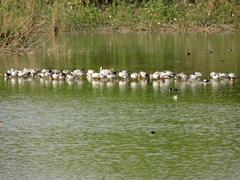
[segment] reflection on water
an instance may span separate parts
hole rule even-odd
[[[224,82],[194,83],[167,81],[153,81],[146,85],[147,81],[82,81],[70,82],[66,81],[32,80],[13,79],[6,81],[1,81],[0,119],[4,121],[4,127],[0,129],[1,144],[0,148],[1,154],[0,179],[72,179],[81,177],[93,179],[106,178],[115,179],[142,178],[147,179],[164,178],[179,179],[187,177],[192,178],[208,179],[213,177],[219,179],[236,179],[239,175],[239,119],[240,115],[239,96],[240,86],[238,82],[231,84]],[[178,94],[178,100],[174,101],[171,96]],[[156,134],[150,134],[153,129]]]
[[[23,69],[25,67],[29,68],[68,69],[84,68],[85,69],[91,68],[98,71],[101,66],[108,68],[113,68],[118,71],[122,69],[127,69],[133,71],[141,71],[154,72],[158,70],[170,70],[176,72],[183,72],[190,74],[195,71],[199,71],[206,75],[213,71],[216,72],[234,72],[239,74],[240,65],[239,61],[240,53],[240,33],[198,33],[186,34],[182,33],[144,34],[135,34],[131,33],[127,34],[70,34],[66,33],[55,39],[48,34],[45,39],[52,40],[52,47],[48,47],[40,49],[38,51],[28,55],[14,56],[6,56],[0,57],[1,62],[0,73],[4,72],[8,69],[14,67]],[[187,55],[187,52],[191,52],[191,55]],[[227,49],[232,49],[231,53]],[[210,49],[213,53],[209,54]]]
[[[32,78],[27,79],[13,78],[6,80],[1,76],[0,81],[0,122],[4,122],[4,126],[0,128],[0,179],[138,179],[238,179],[240,175],[240,140],[239,131],[240,103],[240,87],[239,78],[235,81],[185,82],[175,81],[171,79],[163,81],[126,81],[122,80],[104,81],[91,80],[59,81]],[[189,74],[195,71],[201,71],[205,75],[212,71],[221,72],[234,72],[239,75],[239,34],[195,34],[187,35],[183,34],[151,35],[147,34],[105,35],[80,35],[73,34],[60,36],[52,49],[27,56],[14,57],[1,62],[0,73],[11,67],[74,69],[80,67],[97,69],[101,66],[114,68],[118,70],[124,68],[134,71],[144,70],[148,72],[167,69],[177,72],[185,72]],[[228,48],[234,49],[231,53],[225,53]],[[206,54],[207,50],[213,50],[212,55]],[[191,52],[190,56],[185,55],[187,51]],[[177,100],[172,99],[174,95],[178,96]],[[60,41],[64,46],[58,45]]]
[[[107,89],[118,88],[122,90],[129,88],[133,90],[138,89],[145,90],[149,85],[154,91],[158,91],[164,93],[181,91],[185,91],[187,87],[193,92],[200,88],[206,88],[206,86],[211,87],[212,91],[217,91],[223,88],[229,88],[234,85],[239,81],[233,81],[226,79],[218,81],[212,80],[209,82],[195,81],[197,82],[189,82],[179,81],[171,79],[159,80],[139,80],[135,81],[131,80],[105,80],[87,79],[87,81],[83,79],[69,80],[63,81],[65,80],[53,80],[38,78],[30,78],[26,79],[20,78],[5,78],[5,84],[11,88],[15,87],[20,88],[23,86],[35,87],[39,85],[43,87],[52,88],[66,88],[66,86],[72,87],[73,86],[81,87],[90,85],[94,89]]]

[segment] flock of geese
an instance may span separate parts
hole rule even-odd
[[[159,85],[168,89],[163,88],[164,91],[172,92],[174,93],[179,89],[175,88],[169,88],[170,81],[183,82],[188,82],[194,85],[194,82],[199,82],[206,83],[211,81],[213,86],[217,86],[220,84],[217,82],[226,82],[226,81],[230,83],[235,81],[236,77],[235,73],[230,73],[210,72],[210,78],[203,78],[203,74],[200,72],[195,72],[189,75],[182,72],[176,73],[167,70],[163,71],[157,71],[151,74],[143,71],[130,73],[128,70],[122,70],[117,72],[112,69],[105,69],[101,67],[98,73],[91,69],[86,72],[82,69],[76,69],[72,71],[68,70],[63,70],[51,69],[53,70],[45,69],[40,70],[38,69],[31,69],[25,68],[21,70],[12,68],[6,71],[4,76],[7,81],[9,79],[15,81],[35,79],[45,80],[53,82],[62,82],[67,81],[68,83],[72,83],[77,80],[80,82],[86,78],[89,81],[91,81],[94,88],[101,84],[98,83],[107,82],[107,86],[112,86],[113,81],[117,79],[119,83],[119,87],[125,87],[127,81],[131,81],[131,88],[135,88],[140,82],[141,87],[145,87],[151,79],[154,90],[155,89],[158,88]],[[172,97],[173,100],[177,100],[179,95],[175,94]],[[4,127],[3,121],[0,121],[0,128]],[[155,131],[151,131],[152,134],[155,134]],[[183,85],[185,83],[180,83]]]
[[[224,80],[235,81],[236,77],[235,73],[230,73],[210,72],[210,79],[204,78],[201,72],[195,72],[189,75],[182,72],[178,73],[173,72],[168,70],[162,71],[157,71],[151,74],[143,71],[130,73],[128,70],[122,70],[117,72],[112,69],[105,69],[101,67],[98,72],[90,69],[86,72],[82,69],[76,69],[72,71],[68,70],[64,70],[52,69],[53,70],[45,69],[40,70],[38,69],[30,69],[26,68],[22,69],[16,69],[12,68],[6,71],[4,75],[5,79],[12,78],[21,78],[25,79],[30,78],[38,78],[51,80],[64,81],[72,81],[85,78],[89,80],[104,80],[108,81],[115,80],[130,80],[134,81],[143,80],[160,80],[164,81],[168,79],[173,79],[177,81],[190,82],[209,82],[210,80],[215,81],[219,81]]]

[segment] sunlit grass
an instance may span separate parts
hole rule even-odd
[[[167,31],[171,30],[170,27],[174,30],[184,30],[187,28],[191,29],[212,27],[222,30],[237,30],[240,26],[240,3],[237,1],[219,0],[197,1],[170,1],[165,0],[149,1],[142,1],[138,0],[124,1],[117,0],[111,1],[107,1],[69,0],[0,0],[0,49],[12,51],[27,50],[34,48],[39,37],[42,31],[48,32],[71,31],[105,29],[124,31],[128,30],[133,31],[139,30],[150,31],[154,29]]]

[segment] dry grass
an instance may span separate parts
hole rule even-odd
[[[39,9],[36,3],[32,0],[28,0],[21,2],[14,0],[2,0],[0,5],[1,9],[0,14],[0,51],[14,52],[27,51],[35,47],[41,33],[41,30],[44,24],[44,20],[39,18]]]

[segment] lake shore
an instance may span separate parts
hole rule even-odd
[[[38,47],[37,43],[40,37],[43,32],[53,32],[56,34],[59,32],[97,32],[101,33],[116,32],[124,33],[131,32],[152,32],[156,33],[161,32],[234,32],[239,31],[240,25],[240,3],[227,1],[228,0],[201,2],[190,2],[182,3],[171,1],[144,2],[140,3],[140,1],[128,2],[117,1],[117,4],[111,3],[106,4],[102,3],[98,4],[84,4],[79,1],[67,1],[63,0],[57,1],[52,1],[50,4],[46,2],[34,2],[29,0],[20,5],[14,0],[15,4],[8,0],[4,3],[0,3],[0,8],[2,8],[0,19],[2,23],[0,25],[0,50],[5,51],[18,52],[19,50],[24,51]]]
[[[128,27],[130,26],[107,26],[93,27],[95,28],[89,27],[85,27],[80,28],[77,30],[72,30],[62,29],[62,31],[60,27],[60,32],[68,32],[72,33],[77,32],[89,33],[87,32],[98,33],[110,33],[114,32],[119,33],[170,33],[174,32],[179,33],[177,32],[184,33],[200,33],[198,32],[207,33],[218,33],[239,32],[240,29],[235,27],[232,25],[225,24],[217,25],[210,25],[206,27],[200,26],[195,26],[181,27],[176,24],[164,24],[162,25],[143,25]],[[51,29],[49,29],[45,32],[47,33],[51,32]]]

